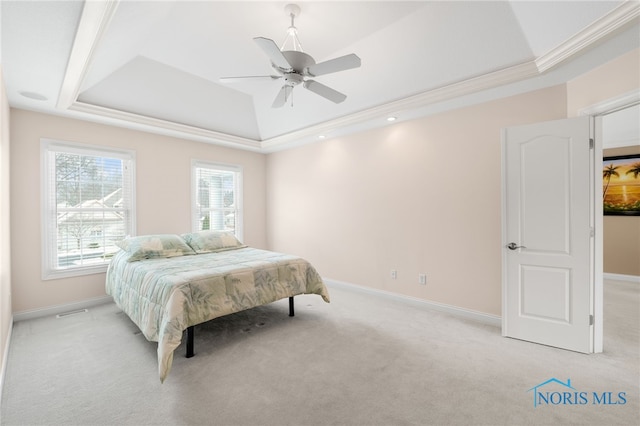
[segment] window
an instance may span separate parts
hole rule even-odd
[[[94,273],[104,272],[111,258],[119,250],[115,243],[134,233],[134,152],[54,141],[42,140],[42,162],[43,248],[43,279],[49,279]]]
[[[193,223],[192,227],[194,231],[207,230],[229,230],[234,232],[238,239],[242,240],[242,167],[203,162],[193,160],[192,165],[192,207]]]

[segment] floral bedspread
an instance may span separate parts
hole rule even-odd
[[[317,294],[329,303],[329,294],[321,278],[313,266],[303,259],[294,256],[247,247],[222,252],[128,262],[126,252],[120,251],[112,259],[106,275],[106,291],[139,328],[147,339],[158,343],[159,380],[164,381],[171,368],[174,350],[181,344],[183,332],[186,328],[212,319],[300,294]]]

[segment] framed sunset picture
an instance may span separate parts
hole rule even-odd
[[[640,216],[640,154],[618,156],[604,157],[603,162],[603,210],[605,215],[631,215]]]

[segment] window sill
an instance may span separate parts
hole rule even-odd
[[[89,275],[96,274],[105,273],[109,265],[104,265],[95,266],[87,267],[82,267],[66,269],[47,270],[43,269],[42,280],[52,280],[72,277]]]

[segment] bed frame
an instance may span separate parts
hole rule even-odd
[[[186,358],[190,358],[195,355],[194,348],[194,333],[195,335],[194,326],[189,326],[186,330],[187,341],[186,344]],[[294,297],[289,297],[289,316],[292,317],[295,315],[294,308]]]

